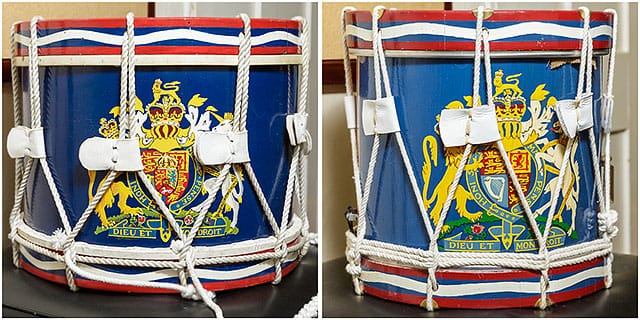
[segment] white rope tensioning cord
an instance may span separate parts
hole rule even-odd
[[[72,230],[52,176],[49,171],[43,151],[36,155],[41,159],[41,163],[64,227],[52,236],[55,240],[54,249],[64,251],[64,257],[60,257],[58,253],[30,241],[17,234],[17,228],[23,226],[21,205],[30,168],[31,155],[27,153],[26,168],[19,170],[23,162],[22,157],[16,157],[16,172],[21,174],[16,177],[16,195],[12,212],[10,236],[14,251],[13,256],[14,264],[18,265],[20,245],[65,263],[67,279],[71,289],[76,290],[73,273],[85,278],[108,283],[174,290],[181,292],[183,297],[203,300],[214,311],[216,316],[222,317],[222,309],[212,301],[216,294],[203,288],[194,266],[273,259],[276,272],[274,284],[281,280],[281,265],[290,252],[297,252],[300,257],[305,254],[313,234],[308,233],[309,224],[306,212],[306,191],[304,183],[304,158],[300,154],[303,147],[305,156],[311,150],[311,137],[304,127],[304,141],[295,146],[287,187],[287,193],[281,226],[278,226],[249,162],[243,163],[249,179],[257,194],[268,220],[276,235],[275,251],[242,255],[196,258],[192,243],[224,180],[230,172],[231,163],[224,164],[206,200],[202,203],[200,213],[187,237],[182,231],[161,197],[142,169],[136,172],[156,202],[162,214],[176,233],[178,240],[171,241],[171,249],[177,256],[179,262],[95,257],[77,255],[75,249],[75,239],[108,188],[120,172],[111,169]],[[133,14],[127,14],[127,29],[123,37],[121,60],[121,84],[119,126],[119,139],[134,139],[130,127],[134,121],[135,89],[135,52]],[[116,279],[95,274],[78,267],[77,261],[97,264],[169,268],[178,269],[180,285],[157,282]],[[246,131],[246,124],[248,105],[248,88],[251,44],[250,23],[248,16],[240,15],[245,27],[239,36],[238,76],[233,124],[234,131]],[[41,18],[35,17],[31,23],[31,41],[29,50],[30,92],[32,109],[32,126],[36,129],[40,128],[37,39],[37,21]],[[298,103],[298,112],[306,115],[306,101],[309,55],[309,26],[302,18],[296,17],[302,25],[302,74],[299,79],[300,91]],[[294,188],[300,205],[298,215],[303,221],[301,240],[289,247],[284,243]],[[14,119],[17,127],[22,121],[19,97],[19,82],[17,68],[12,63],[12,82],[14,94]],[[12,48],[15,48],[15,31],[12,35]],[[15,58],[16,50],[12,50],[12,62]],[[193,284],[187,284],[187,277],[191,278]]]
[[[603,234],[603,238],[565,248],[560,248],[551,252],[547,250],[546,242],[569,160],[570,149],[577,141],[570,137],[565,150],[556,188],[552,195],[552,203],[548,213],[544,232],[541,234],[537,227],[532,229],[540,248],[538,254],[492,253],[450,253],[438,251],[437,242],[458,183],[471,151],[471,144],[467,140],[461,161],[433,232],[431,232],[429,223],[425,223],[431,240],[427,251],[373,240],[364,239],[364,232],[369,185],[379,143],[375,134],[365,189],[362,197],[360,191],[357,130],[355,118],[355,99],[351,83],[352,72],[350,67],[345,18],[346,12],[356,10],[351,7],[345,7],[342,13],[342,22],[346,95],[345,106],[348,128],[351,134],[351,143],[358,211],[358,228],[355,235],[347,230],[347,271],[353,276],[354,288],[357,294],[362,294],[362,285],[359,278],[361,270],[359,265],[362,254],[428,270],[427,287],[425,306],[429,311],[434,309],[433,293],[439,289],[435,276],[438,267],[457,267],[479,265],[488,265],[535,270],[541,271],[539,308],[544,309],[550,304],[546,292],[549,287],[548,268],[584,262],[598,257],[607,256],[605,277],[607,288],[611,283],[611,263],[612,257],[611,240],[617,231],[615,224],[618,215],[609,207],[610,173],[608,169],[611,116],[613,107],[612,84],[615,59],[615,48],[611,51],[603,120],[605,151],[605,192],[602,192],[593,127],[589,128],[589,139],[600,212],[598,215],[599,229]],[[492,98],[489,40],[489,30],[482,28],[483,6],[477,9],[476,40],[474,66],[473,107],[478,109],[481,44],[484,45],[485,69],[488,106],[494,110]],[[580,8],[585,18],[578,90],[582,90],[585,76],[587,78],[585,92],[577,95],[574,103],[578,104],[591,90],[591,60],[593,48],[589,23],[589,11],[585,8]],[[381,16],[381,7],[372,10],[372,27],[371,34],[377,99],[380,99],[380,82],[379,69],[381,65],[386,89],[389,94],[390,88],[384,60],[379,61],[383,49],[376,20]],[[534,215],[518,181],[501,139],[495,141],[523,210],[530,225],[537,225]],[[614,47],[617,32],[615,10],[606,10],[614,14],[614,24],[612,38]],[[404,145],[400,146],[404,159]],[[467,123],[467,137],[469,137],[469,127]]]
[[[14,186],[15,194],[14,203],[10,215],[10,228],[9,237],[12,242],[12,260],[15,267],[20,268],[19,257],[20,244],[15,240],[17,236],[17,226],[23,218],[21,215],[21,206],[26,187],[27,179],[29,175],[33,164],[33,159],[30,157],[25,158],[16,158],[15,169],[15,177]],[[23,125],[21,93],[21,79],[15,61],[17,48],[15,38],[15,24],[11,26],[10,42],[11,58],[11,70],[14,118],[14,126],[17,127]]]
[[[618,213],[611,208],[611,163],[610,152],[611,132],[613,117],[614,102],[613,89],[613,84],[615,68],[615,61],[617,41],[616,40],[618,19],[616,10],[608,9],[604,11],[613,15],[613,34],[610,54],[609,55],[607,79],[607,90],[604,96],[605,100],[604,104],[605,106],[603,114],[604,146],[604,184],[605,182],[604,199],[605,211],[598,215],[598,220],[599,230],[605,239],[610,241],[617,236],[618,230],[616,223],[618,219]],[[613,282],[612,272],[613,252],[610,252],[607,257],[606,265],[607,271],[607,277],[605,283],[607,288],[610,288]]]

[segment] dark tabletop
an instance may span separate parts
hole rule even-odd
[[[323,317],[408,317],[412,318],[425,317],[467,317],[484,318],[507,317],[628,317],[637,318],[638,303],[637,256],[616,254],[613,264],[614,283],[612,287],[595,293],[577,300],[559,303],[544,311],[533,308],[486,310],[467,310],[445,309],[429,312],[417,306],[403,304],[385,300],[371,296],[356,296],[353,291],[351,277],[345,270],[346,260],[342,258],[323,263]]]
[[[33,316],[58,317],[212,317],[213,313],[203,302],[183,299],[179,295],[155,294],[137,294],[115,293],[83,289],[74,293],[66,286],[43,280],[13,266],[10,249],[3,252],[3,277],[2,281],[3,301],[2,317],[26,317]],[[216,302],[222,307],[225,317],[293,317],[301,307],[317,294],[318,288],[317,247],[311,246],[309,252],[302,260],[299,266],[283,279],[279,285],[265,284],[248,288],[218,292]]]

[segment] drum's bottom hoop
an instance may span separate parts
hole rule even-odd
[[[433,299],[437,308],[480,309],[493,309],[523,307],[537,307],[540,297],[540,273],[536,271],[517,269],[501,269],[488,267],[484,268],[442,269],[436,272],[439,288],[434,294]],[[401,266],[362,257],[362,272],[361,276],[364,292],[383,299],[415,305],[424,306],[426,302],[426,285],[428,274],[427,270]],[[582,263],[549,269],[550,286],[546,296],[554,303],[577,299],[595,292],[605,287],[605,259],[601,257]]]
[[[271,259],[237,264],[223,266],[197,266],[196,271],[204,288],[214,291],[227,290],[248,287],[270,282],[275,279],[275,270]],[[21,246],[20,264],[23,269],[36,276],[49,281],[67,285],[65,274],[65,264]],[[108,270],[101,266],[93,264],[79,264],[80,268],[99,273],[116,279],[145,280],[179,284],[178,272],[174,269],[167,269],[159,268],[152,270],[146,267],[144,271],[135,272],[136,268],[130,267],[127,273],[120,273]],[[174,290],[122,285],[118,285],[91,280],[76,276],[74,279],[77,286],[83,288],[110,291],[140,293],[180,293]],[[282,266],[282,275],[285,276],[295,269],[299,261],[299,253],[295,251],[289,254]]]
[[[273,254],[276,238],[271,236],[236,243],[213,246],[202,246],[194,247],[196,260],[196,272],[205,289],[216,291],[247,287],[270,282],[275,279],[275,261]],[[177,264],[177,258],[170,248],[122,248],[76,242],[76,252],[78,256],[77,267],[91,274],[116,280],[129,280],[180,284],[178,269],[172,265]],[[63,260],[63,252],[56,248],[55,237],[41,234],[23,223],[18,226],[18,243],[20,243],[20,265],[27,271],[41,278],[54,282],[68,284],[65,274],[66,266]],[[283,234],[283,238],[288,247],[286,256],[282,261],[282,276],[290,273],[298,264],[301,250],[305,241],[301,234],[302,222],[299,217],[293,215],[291,224]],[[75,275],[74,279],[77,287],[102,290],[143,293],[178,293],[174,290],[112,284],[93,280]],[[143,267],[132,266],[128,261],[136,254],[145,263]],[[118,260],[117,264],[99,261],[93,259]],[[156,262],[165,267],[150,267],[148,263]],[[209,264],[206,259],[218,260],[217,264]],[[229,259],[242,262],[228,263]],[[202,259],[206,260],[198,263]]]

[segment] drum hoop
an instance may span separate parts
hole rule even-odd
[[[168,247],[142,247],[138,246],[126,247],[122,247],[93,244],[77,240],[75,250],[78,255],[90,256],[104,258],[128,259],[158,261],[176,261],[175,253]],[[213,258],[243,255],[248,255],[264,251],[272,250],[277,240],[273,235],[265,237],[212,246],[194,246],[195,254],[195,258]],[[51,250],[55,250],[55,238],[38,231],[23,223],[18,226],[18,233],[20,237],[38,246]],[[302,221],[295,213],[291,225],[284,233],[283,238],[285,243],[290,243],[299,240]]]
[[[525,50],[540,51],[540,47],[547,43],[559,42],[572,45],[560,49],[577,50],[581,49],[576,40],[581,40],[584,32],[581,28],[567,26],[550,22],[542,22],[526,21],[498,27],[488,28],[489,34],[489,41],[498,42],[503,46],[513,45]],[[455,46],[448,47],[446,51],[459,51],[457,49],[470,50],[475,34],[474,29],[469,27],[459,27],[440,22],[412,22],[379,28],[382,41],[394,42],[394,46],[405,44],[418,45],[418,49],[431,48],[433,43],[445,44],[451,42],[460,45],[468,45],[468,47],[459,48]],[[345,35],[352,38],[349,42],[349,47],[359,47],[371,42],[373,38],[371,28],[348,23],[345,27]],[[599,40],[600,44],[593,49],[604,49],[610,46],[609,40],[602,40],[601,38],[611,39],[613,30],[608,23],[590,28],[590,33],[594,41]],[[437,37],[437,40],[410,40],[403,38],[408,36],[428,36]],[[560,37],[564,40],[552,41],[546,36]],[[536,36],[536,39],[519,39],[527,36]],[[424,44],[411,41],[431,41]],[[510,49],[508,46],[502,49]]]
[[[238,66],[238,55],[136,55],[138,59],[135,65],[142,66]],[[60,55],[56,56],[38,56],[40,66],[120,66],[121,62],[120,56],[116,55]],[[250,65],[298,65],[302,63],[302,55],[298,54],[293,54],[289,55],[252,55],[250,59]],[[14,61],[18,67],[28,67],[29,61],[29,57],[16,57]]]
[[[239,47],[240,44],[237,36],[206,32],[197,30],[181,28],[171,29],[166,29],[146,34],[134,36],[134,41],[137,47],[154,47],[155,44],[169,41],[186,40],[197,41],[208,44],[206,46],[222,46],[230,48]],[[37,39],[37,44],[39,49],[46,50],[49,46],[62,43],[65,41],[76,40],[90,41],[100,44],[106,48],[121,46],[123,39],[122,35],[94,31],[90,30],[71,29],[69,30],[61,31],[46,35]],[[286,31],[276,30],[252,37],[250,46],[253,48],[263,48],[271,43],[279,41],[284,41],[289,44],[285,47],[297,48],[296,51],[301,50],[301,45],[302,37]],[[16,33],[16,43],[26,48],[31,46],[29,37]],[[86,45],[81,45],[76,48],[92,48]],[[17,55],[22,55],[20,52],[23,48],[18,47]],[[186,49],[186,54],[194,54]],[[189,48],[194,46],[184,46],[184,48]],[[63,44],[62,48],[69,47]]]
[[[389,58],[425,58],[440,59],[444,58],[449,59],[466,59],[473,58],[474,51],[427,51],[405,50],[385,50],[385,56]],[[491,57],[499,59],[504,58],[571,58],[580,57],[580,50],[564,51],[491,51]],[[370,49],[356,49],[350,48],[349,53],[355,56],[361,56],[372,57],[374,52]],[[594,56],[604,56],[609,54],[610,49],[602,49],[598,50],[594,50]]]

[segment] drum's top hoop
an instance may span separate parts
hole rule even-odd
[[[224,27],[242,29],[244,24],[240,17],[135,17],[135,28],[182,27]],[[120,18],[103,18],[81,19],[43,19],[37,22],[40,29],[95,28],[93,27],[110,28],[126,28],[126,19],[124,16]],[[266,28],[277,29],[300,29],[300,21],[290,19],[251,18],[251,25],[252,29],[262,29]],[[29,27],[30,21],[22,21],[16,23],[16,31],[24,30],[28,31]]]
[[[385,57],[390,58],[418,58],[441,59],[473,59],[475,51],[453,51],[401,50],[385,50]],[[495,51],[491,53],[491,59],[510,59],[533,58],[552,59],[575,58],[579,58],[582,53],[578,50],[562,50],[530,51],[517,51]],[[372,57],[374,52],[370,49],[350,49],[350,54],[360,57]],[[610,49],[600,49],[593,52],[593,56],[605,56],[609,54]]]
[[[578,51],[581,46],[584,21],[579,10],[494,10],[482,23],[488,29],[492,52],[551,51]],[[385,50],[421,51],[474,51],[476,16],[472,10],[400,10],[390,9],[384,11],[378,22]],[[371,49],[371,11],[350,11],[345,14],[347,44],[350,49]],[[590,24],[594,50],[599,54],[606,53],[611,46],[613,15],[608,12],[591,12]],[[365,52],[360,50],[355,52]]]
[[[238,35],[243,32],[243,21],[239,18],[169,17],[159,18],[135,18],[135,34],[136,54],[149,55],[237,55],[239,43]],[[126,18],[117,18],[50,20],[44,19],[37,22],[39,56],[120,55],[123,35],[126,30]],[[300,22],[296,20],[256,18],[251,20],[252,55],[296,55],[301,53]],[[17,48],[16,56],[28,56],[30,31],[29,22],[19,22],[15,24]]]

